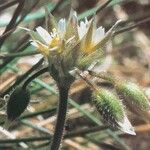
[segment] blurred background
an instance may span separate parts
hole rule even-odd
[[[30,37],[27,32],[20,29],[19,26],[34,29],[39,25],[45,28],[45,16],[44,5],[57,19],[64,18],[68,18],[71,7],[77,11],[79,20],[83,20],[85,17],[92,18],[95,14],[97,18],[97,25],[105,27],[106,32],[118,19],[124,20],[118,27],[112,42],[113,48],[106,50],[106,53],[99,67],[102,71],[106,71],[125,80],[131,81],[138,84],[143,88],[150,99],[150,0],[4,0],[0,0],[0,93],[1,97],[0,102],[0,121],[1,125],[0,130],[0,150],[14,150],[31,149],[46,150],[49,144],[49,140],[52,136],[56,117],[56,111],[58,94],[58,90],[55,83],[50,76],[46,73],[37,78],[30,84],[31,98],[30,104],[24,113],[11,127],[9,131],[4,131],[2,126],[6,117],[5,106],[9,92],[13,89],[15,83],[20,84],[31,74],[47,64],[47,62],[42,60],[42,55],[37,52],[35,48],[30,45]],[[103,124],[99,115],[91,102],[91,91],[85,83],[79,79],[72,85],[69,95],[70,95],[66,124],[64,135],[64,139],[62,145],[62,149],[67,150],[150,150],[150,125],[145,122],[138,116],[132,113],[127,110],[129,118],[136,131],[137,135],[133,136],[125,134],[120,131],[113,130],[104,124]],[[113,91],[112,84],[100,79],[96,81],[98,85]]]

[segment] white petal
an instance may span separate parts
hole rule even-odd
[[[87,22],[85,22],[81,21],[79,27],[78,25],[78,30],[79,38],[82,39],[83,37],[87,32],[88,31],[88,27]]]
[[[72,15],[76,17],[77,19],[77,12],[73,10],[73,11]]]
[[[60,19],[58,23],[58,31],[61,33],[59,34],[64,34],[66,30],[66,20],[64,19]]]
[[[136,134],[134,130],[134,129],[126,116],[124,116],[124,120],[122,122],[118,122],[119,126],[120,126],[120,130],[121,130],[126,133],[133,135],[137,135]]]
[[[103,27],[100,27],[94,31],[93,38],[92,39],[95,44],[96,44],[104,37],[105,33],[105,31]]]
[[[41,37],[46,43],[47,44],[49,44],[52,39],[52,38],[48,32],[43,28],[39,26],[39,27],[36,28],[36,30]]]
[[[78,21],[77,14],[76,10],[75,12],[74,10],[70,19],[72,20],[70,20],[73,25],[77,25]]]
[[[88,22],[87,17],[85,17],[85,23],[88,28],[89,22],[89,20]]]
[[[74,19],[77,20],[77,12],[72,9],[71,9],[69,17],[69,21],[71,19],[72,21],[72,18],[76,18]]]
[[[32,45],[37,48],[39,47],[37,43],[38,42],[32,41],[31,40],[31,45]]]

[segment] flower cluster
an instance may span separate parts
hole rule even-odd
[[[50,74],[57,82],[58,86],[69,87],[74,79],[74,77],[72,81],[72,74],[70,73],[75,67],[83,70],[87,68],[94,60],[98,61],[101,57],[103,48],[110,39],[116,27],[120,21],[117,21],[114,26],[111,27],[110,30],[105,33],[105,29],[101,26],[97,28],[95,18],[94,18],[89,21],[85,17],[84,21],[78,21],[76,12],[72,10],[69,17],[68,21],[64,19],[61,19],[57,22],[55,18],[51,15],[50,20],[49,20],[51,28],[50,30],[46,30],[40,26],[36,28],[36,31],[28,30],[32,38],[31,43],[34,46],[48,59],[49,65],[49,70]],[[121,130],[129,134],[135,135],[133,127],[128,119],[122,103],[119,98],[110,92],[109,91],[97,88],[98,90],[93,90],[93,101],[98,111],[106,122],[113,127]]]
[[[102,56],[102,52],[101,50],[108,40],[110,39],[113,32],[115,28],[118,24],[120,22],[118,22],[106,33],[105,34],[105,29],[102,27],[96,27],[96,23],[95,18],[88,21],[85,17],[85,20],[83,21],[78,22],[77,14],[76,12],[72,10],[69,18],[67,22],[65,19],[61,19],[57,22],[53,16],[51,14],[51,21],[50,19],[51,25],[51,29],[52,30],[48,31],[41,27],[40,26],[36,28],[36,31],[29,31],[30,34],[32,38],[31,43],[34,46],[45,56],[49,59],[50,72],[52,71],[52,67],[59,72],[60,76],[63,76],[75,67],[78,67],[83,69],[88,66],[89,66],[92,61],[95,60],[100,60],[98,59]]]
[[[74,79],[71,72],[73,70],[89,84],[93,89],[93,101],[98,111],[106,122],[113,127],[121,130],[129,134],[135,135],[133,127],[128,119],[122,103],[122,102],[117,95],[121,95],[121,98],[126,101],[127,105],[131,110],[140,115],[146,120],[150,121],[150,114],[149,107],[150,109],[150,104],[147,98],[140,88],[134,84],[131,84],[127,82],[122,82],[108,75],[104,74],[98,75],[91,72],[90,74],[104,79],[112,83],[115,88],[117,93],[116,95],[112,93],[107,90],[102,89],[91,83],[81,75],[78,69],[85,70],[94,60],[99,61],[102,54],[103,48],[110,39],[111,38],[116,27],[120,21],[117,21],[105,34],[105,29],[101,26],[97,28],[95,18],[94,18],[89,21],[85,17],[84,21],[78,21],[77,14],[75,11],[71,10],[71,12],[68,21],[65,19],[61,19],[57,22],[55,18],[50,14],[49,22],[50,27],[46,30],[40,26],[36,28],[36,31],[28,30],[32,38],[31,43],[36,48],[48,59],[49,65],[49,70],[50,74],[54,79],[56,81],[60,91],[66,89],[68,90]],[[12,100],[17,97],[17,99],[21,98],[16,94],[18,94],[18,91],[13,93],[8,104],[8,109],[7,114],[10,119],[14,119],[10,112],[9,106]],[[26,105],[28,104],[29,94],[24,93],[22,94],[27,94],[24,101],[25,105],[23,105],[20,111],[16,112],[16,116],[19,116],[25,108]]]

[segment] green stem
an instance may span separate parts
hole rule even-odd
[[[23,85],[23,88],[26,88],[31,81],[35,79],[35,78],[48,71],[48,67],[46,67],[42,69],[31,76],[27,79]]]
[[[134,24],[120,29],[114,32],[114,36],[118,35],[119,34],[133,29],[145,23],[150,21],[150,16],[148,16],[148,17],[142,20],[137,22],[137,23]]]
[[[15,83],[7,89],[1,94],[1,97],[3,97],[15,88],[24,80],[35,70],[39,67],[41,67],[39,66],[43,63],[44,59],[45,58],[41,58],[38,62],[25,73],[17,79]]]
[[[35,51],[29,51],[31,52],[24,51],[22,52],[11,53],[5,54],[0,54],[0,59],[12,58],[17,57],[29,56],[39,54],[39,52]]]
[[[112,0],[109,0],[107,1],[97,9],[96,14],[97,14],[105,8],[107,7],[110,2],[112,2]]]
[[[52,107],[54,108],[51,108],[39,111],[27,114],[24,115],[19,118],[19,120],[31,118],[36,116],[41,115],[48,113],[49,113],[50,116],[54,115],[55,112],[56,114],[56,107]]]
[[[96,126],[94,127],[82,129],[75,131],[68,132],[68,133],[64,135],[65,140],[66,138],[70,138],[78,136],[86,136],[88,134],[102,131],[109,128],[109,126]]]
[[[42,136],[38,137],[30,137],[26,138],[12,139],[4,139],[0,140],[0,144],[4,144],[9,143],[9,144],[23,142],[32,142],[39,141],[43,141],[51,139],[51,136]]]
[[[69,89],[68,85],[67,87],[59,85],[58,84],[59,92],[59,102],[58,111],[57,120],[54,133],[53,139],[52,141],[50,150],[58,150],[60,146],[61,141],[63,134],[63,132],[65,121],[67,110],[67,106],[68,100],[67,102]]]

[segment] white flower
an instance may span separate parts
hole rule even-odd
[[[105,29],[101,26],[100,27],[96,29],[95,25],[94,27],[93,25],[92,41],[90,42],[96,44],[104,37],[105,33]],[[85,36],[90,26],[90,22],[86,19],[88,18],[85,18],[85,21],[81,21],[80,24],[79,26],[78,24],[78,32],[80,40]]]
[[[71,10],[70,15],[68,21],[62,18],[57,22],[53,16],[51,15],[49,22],[50,22],[51,31],[49,32],[40,26],[36,28],[36,31],[32,31],[28,29],[26,29],[30,34],[32,38],[31,43],[31,44],[35,47],[45,56],[53,62],[53,61],[56,63],[55,59],[59,60],[64,59],[63,61],[67,67],[68,68],[74,67],[74,65],[75,65],[82,68],[87,67],[95,59],[99,59],[101,55],[100,51],[106,43],[110,38],[112,34],[114,29],[117,25],[117,22],[105,35],[105,31],[103,27],[98,27],[97,29],[95,19],[88,21],[86,17],[85,20],[78,23],[77,14],[74,10]],[[55,65],[58,66],[59,64]]]
[[[59,49],[64,36],[66,31],[66,23],[65,19],[60,19],[58,23],[57,27],[52,29],[52,32],[48,33],[45,29],[40,26],[36,28],[36,30],[38,35],[42,40],[43,41],[33,39],[32,41],[31,39],[31,44],[35,47],[39,49],[44,55],[48,55],[50,51],[53,51]]]
[[[102,39],[105,35],[105,30],[102,26],[98,28],[93,32],[92,39],[92,43],[94,43],[94,45],[95,45],[102,40]]]
[[[85,21],[81,21],[79,25],[78,26],[78,31],[79,39],[82,40],[82,37],[84,39],[82,43],[81,50],[86,53],[88,54],[92,52],[93,52],[93,47],[94,47],[103,39],[105,35],[105,31],[103,27],[102,26],[98,28],[96,28],[95,21],[96,20],[88,21],[87,18],[85,18]]]
[[[85,19],[85,23],[84,21],[80,21],[80,25],[78,25],[78,29],[79,39],[81,40],[87,32],[88,31],[89,23],[86,17]]]
[[[81,51],[85,54],[83,55],[88,55],[94,53],[99,50],[101,50],[106,43],[110,40],[115,29],[121,21],[122,20],[118,20],[105,34],[105,29],[102,27],[96,28],[95,20],[94,19],[88,22],[85,18],[85,22],[82,21],[78,27],[78,33],[80,38],[83,38],[79,40],[81,40]]]

